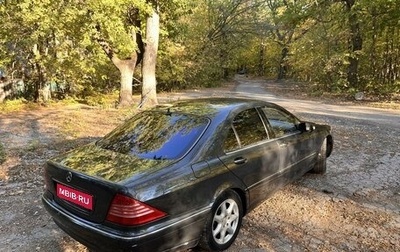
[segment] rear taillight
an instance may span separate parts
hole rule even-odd
[[[124,195],[118,194],[114,197],[107,215],[107,220],[114,223],[127,226],[132,226],[144,224],[154,221],[163,217],[167,214],[147,205],[139,201]]]

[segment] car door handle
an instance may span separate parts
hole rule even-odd
[[[242,157],[239,157],[234,159],[234,163],[238,165],[241,164],[243,164],[247,162],[247,159]]]

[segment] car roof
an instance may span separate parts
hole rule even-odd
[[[170,104],[159,105],[154,109],[159,110],[166,109],[171,112],[178,112],[190,114],[194,114],[200,116],[214,117],[218,115],[228,115],[232,111],[242,108],[245,108],[266,105],[271,105],[271,103],[266,102],[258,100],[247,99],[243,98],[225,98],[214,97],[210,98],[200,98],[184,100],[176,101]]]

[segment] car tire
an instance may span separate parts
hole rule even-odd
[[[208,251],[221,251],[226,249],[231,246],[238,234],[241,226],[243,215],[243,208],[240,196],[234,190],[228,190],[221,194],[213,204],[211,216],[207,220],[199,246]]]
[[[326,172],[327,166],[326,162],[327,158],[327,139],[325,138],[320,148],[320,150],[317,157],[317,161],[312,170],[311,171],[312,173],[321,174],[325,174]]]

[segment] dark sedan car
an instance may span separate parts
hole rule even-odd
[[[272,103],[243,99],[210,98],[182,101],[138,113],[100,140],[49,160],[45,170],[46,189],[41,200],[58,226],[75,239],[94,251],[162,251],[186,249],[199,245],[210,251],[218,251],[226,249],[232,244],[238,234],[243,216],[262,202],[275,191],[309,171],[323,174],[326,170],[326,159],[332,153],[333,141],[329,126],[303,122],[283,108]]]

